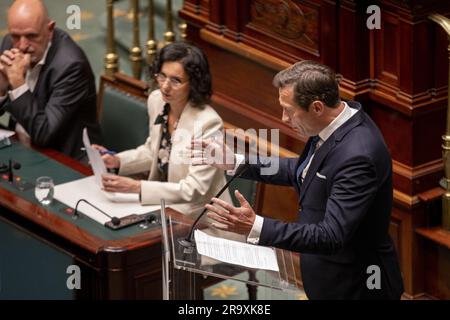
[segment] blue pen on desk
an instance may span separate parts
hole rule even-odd
[[[116,153],[116,152],[108,150],[98,150],[101,155],[109,154],[110,155],[115,155]],[[86,148],[83,147],[79,149],[82,151],[86,151]]]
[[[116,153],[116,152],[108,150],[101,150],[99,151],[101,155],[105,155],[106,154],[111,155],[115,155]]]

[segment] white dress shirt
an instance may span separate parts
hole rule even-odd
[[[315,151],[317,151],[320,147],[334,132],[354,115],[359,111],[356,109],[350,108],[346,102],[342,102],[344,103],[344,108],[338,116],[326,127],[318,134],[320,138],[317,144]],[[264,218],[258,215],[256,215],[255,221],[247,239],[247,242],[254,244],[258,244],[262,228],[264,222]],[[242,155],[236,154],[236,164],[234,169],[227,171],[227,175],[233,175],[240,164],[244,163],[245,157]],[[302,173],[302,181],[303,181],[307,173],[314,156],[314,153],[311,158]]]
[[[51,41],[47,47],[41,60],[32,68],[27,70],[25,79],[25,83],[19,87],[13,90],[8,91],[8,95],[11,101],[13,101],[17,99],[27,91],[33,92],[39,78],[40,72],[42,68],[46,61],[47,55],[51,45]],[[23,141],[30,141],[30,137],[24,128],[17,122],[15,130],[17,134],[23,138],[22,142]],[[0,104],[7,98],[6,94],[5,96],[0,96]],[[7,118],[9,123],[10,114],[5,112]]]

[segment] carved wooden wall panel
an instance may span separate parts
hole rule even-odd
[[[290,45],[308,52],[319,57],[319,43],[320,27],[319,9],[316,4],[313,6],[304,2],[303,3],[286,0],[252,0],[250,10],[250,20],[246,28],[256,33],[265,33],[266,36],[272,38],[272,41],[279,41],[280,37],[286,41],[289,41]]]
[[[402,234],[403,234],[401,229],[402,227],[402,222],[401,220],[396,218],[397,217],[393,217],[390,224],[389,229],[389,234],[391,237],[393,241],[395,247],[400,258],[402,255],[402,243],[403,245],[402,238]],[[404,269],[403,262],[404,261],[400,260],[400,265],[402,271]]]
[[[204,0],[185,0],[191,4],[181,11],[181,16],[189,22],[188,38],[201,46],[210,58],[214,82],[213,104],[225,121],[243,128],[280,128],[280,146],[295,152],[301,152],[305,143],[289,127],[282,123],[277,91],[271,84],[273,76],[280,70],[299,60],[312,59],[328,65],[338,73],[342,98],[359,101],[381,130],[393,159],[394,208],[390,231],[398,249],[405,281],[406,297],[419,297],[428,290],[435,296],[450,298],[450,290],[442,290],[442,283],[449,283],[449,277],[439,282],[436,278],[426,284],[424,277],[424,258],[434,268],[439,268],[449,258],[437,250],[433,251],[443,262],[424,255],[421,241],[416,234],[416,228],[426,225],[425,212],[428,205],[422,201],[423,194],[433,192],[443,174],[441,147],[441,136],[445,131],[448,71],[447,38],[444,32],[427,18],[430,13],[435,12],[450,16],[450,2],[435,0],[381,0],[377,2],[381,9],[381,30],[369,30],[366,26],[367,15],[366,10],[371,1],[347,0],[209,0],[206,8],[198,10],[198,15],[191,9],[194,2],[200,7],[206,5]],[[261,212],[277,215],[277,205],[285,194],[285,190],[270,188],[271,197],[260,200]],[[294,197],[289,197],[291,208],[296,205]],[[448,277],[448,272],[438,272],[440,277]]]
[[[299,57],[324,61],[326,57],[321,53],[327,48],[336,44],[336,30],[333,30],[333,25],[336,18],[334,8],[334,4],[327,4],[323,1],[311,1],[271,0],[267,1],[261,0],[251,0],[247,20],[247,22],[242,30],[242,42],[260,50],[267,51],[275,56],[291,62],[297,61]],[[333,57],[329,63],[335,65]],[[327,33],[322,31],[327,29]]]
[[[376,41],[375,58],[375,69],[376,71],[375,76],[378,80],[395,87],[398,86],[398,82],[400,73],[400,58],[399,54],[400,40],[400,33],[398,19],[396,16],[387,13],[383,15],[382,30],[375,32]]]
[[[424,249],[426,260],[425,271],[426,275],[425,282],[425,290],[432,296],[436,298],[443,297],[450,297],[450,252],[449,248],[438,246],[431,242],[427,242]]]

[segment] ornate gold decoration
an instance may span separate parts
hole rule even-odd
[[[142,13],[138,11],[137,13],[134,12],[133,5],[133,0],[130,0],[130,6],[128,12],[127,11],[126,16],[127,20],[131,21],[135,21],[134,20],[135,15],[142,16]]]
[[[107,10],[107,51],[104,58],[105,64],[104,68],[106,74],[111,76],[118,71],[119,64],[118,61],[118,55],[116,54],[114,38],[114,21],[113,17],[114,7],[114,0],[106,0]]]
[[[91,38],[91,35],[78,33],[76,34],[72,34],[71,36],[73,40],[77,42],[85,40]]]
[[[228,285],[221,284],[220,286],[212,289],[211,295],[214,296],[221,297],[219,298],[225,299],[231,296],[238,296],[239,294],[237,291],[236,287],[226,286]]]
[[[94,18],[94,13],[91,11],[81,11],[80,17],[82,21],[91,20]]]
[[[186,41],[187,37],[187,24],[185,23],[181,23],[179,26],[180,34],[180,38],[183,40],[181,41]]]
[[[450,231],[450,19],[442,15],[438,14],[432,14],[428,18],[440,25],[444,29],[447,34],[449,42],[448,48],[449,56],[449,64],[448,87],[448,94],[447,117],[447,123],[446,134],[442,136],[443,142],[442,148],[443,150],[443,158],[445,175],[446,187],[446,191],[443,195],[442,200],[442,220],[443,228]]]
[[[155,34],[154,15],[155,14],[154,7],[154,2],[153,0],[149,0],[148,3],[148,20],[149,18],[148,27],[148,40],[146,45],[147,51],[147,61],[148,65],[151,65],[153,61],[157,51],[157,42],[155,38]]]
[[[138,15],[139,9],[139,4],[138,0],[131,0],[133,16],[133,44],[129,51],[130,53],[129,58],[132,63],[132,70],[134,78],[139,79],[141,78],[142,68],[142,51],[140,47],[140,36],[139,13]]]
[[[172,0],[167,0],[166,5],[166,17],[165,15],[166,23],[166,31],[164,34],[164,42],[163,46],[164,46],[171,43],[175,41],[175,34],[173,29],[173,25],[172,4]]]
[[[128,13],[125,11],[121,9],[115,9],[114,12],[114,18],[120,17],[127,16]]]

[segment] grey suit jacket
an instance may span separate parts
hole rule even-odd
[[[82,128],[87,127],[92,142],[100,143],[100,128],[97,120],[95,79],[89,63],[81,48],[72,40],[68,34],[61,30],[56,28],[52,40],[52,44],[49,50],[45,64],[42,68],[34,92],[28,91],[14,101],[6,100],[0,105],[0,109],[11,113],[13,120],[10,124],[10,128],[14,128],[15,121],[21,124],[29,134],[34,145],[55,149],[77,159],[81,159],[84,155],[80,149],[82,145]],[[11,37],[7,35],[3,39],[0,49],[0,53],[12,47]]]

